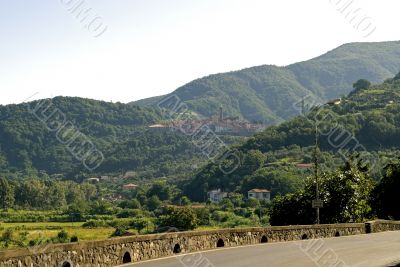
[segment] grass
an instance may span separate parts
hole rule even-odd
[[[200,226],[194,230],[197,231],[202,231],[217,230],[222,228],[218,226],[217,226]]]
[[[24,243],[27,244],[30,240],[49,239],[56,237],[60,231],[65,230],[63,231],[67,232],[69,237],[73,236],[77,236],[80,241],[86,241],[101,240],[108,239],[114,233],[115,229],[112,227],[96,228],[92,229],[82,228],[82,222],[36,222],[32,223],[0,223],[0,237],[6,229],[13,229],[14,238],[17,239],[22,235],[26,236]],[[197,228],[196,227],[195,231],[200,231],[217,230],[222,228],[219,226],[201,226]],[[6,249],[12,249],[16,248],[16,245],[12,245]],[[0,250],[4,249],[0,243]],[[130,232],[135,232],[135,230],[130,230]]]
[[[63,231],[67,232],[69,237],[73,236],[77,236],[80,241],[101,240],[109,238],[115,230],[114,228],[110,227],[91,229],[82,228],[82,222],[71,222],[67,223],[61,222],[47,222],[45,223],[41,222],[36,223],[0,223],[0,237],[6,229],[13,229],[14,237],[16,239],[25,234],[26,238],[24,242],[26,244],[31,240],[46,239],[50,239],[56,237],[60,231],[65,230]],[[13,245],[7,249],[15,248],[15,246]],[[0,250],[2,249],[0,245]]]
[[[115,229],[113,228],[98,228],[94,229],[74,228],[69,228],[67,227],[62,229],[67,232],[69,236],[74,236],[74,235],[78,237],[80,241],[99,240],[105,239],[109,238],[112,233],[113,233]],[[47,238],[55,237],[62,230],[36,230],[34,231],[29,231],[28,238],[28,239]]]
[[[369,89],[365,92],[368,94],[384,94],[385,92],[385,90],[383,89]]]
[[[32,223],[0,223],[0,230],[1,232],[1,228],[7,229],[8,228],[12,228],[30,230],[39,230],[50,229],[54,228],[61,229],[68,227],[76,228],[81,227],[83,223],[81,222],[36,222]]]

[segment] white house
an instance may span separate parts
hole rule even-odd
[[[270,196],[271,192],[270,191],[265,189],[260,189],[256,188],[248,191],[248,198],[254,198],[260,200],[270,201]]]
[[[218,190],[213,190],[208,192],[208,198],[212,203],[216,203],[220,202],[220,201],[228,196],[228,193],[226,192],[222,192],[221,189],[216,189]]]

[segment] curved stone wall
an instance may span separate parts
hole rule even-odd
[[[62,244],[0,252],[0,267],[37,267],[75,267],[114,266],[130,262],[135,262],[175,255],[179,253],[186,253],[212,249],[220,247],[230,247],[271,242],[281,242],[298,240],[362,234],[369,232],[377,232],[391,230],[400,230],[400,222],[374,221],[375,222],[353,224],[314,225],[235,229],[229,229],[208,231],[172,233],[118,238],[98,241]],[[370,231],[365,230],[370,227]]]

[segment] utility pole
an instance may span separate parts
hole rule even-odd
[[[316,121],[315,126],[315,139],[314,158],[314,172],[316,187],[316,199],[312,202],[312,206],[316,209],[316,224],[320,224],[320,208],[324,207],[323,206],[323,204],[321,200],[320,199],[319,189],[318,172],[318,160],[319,144],[318,125]]]

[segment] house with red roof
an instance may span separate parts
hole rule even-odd
[[[271,197],[271,192],[269,190],[265,189],[262,189],[256,188],[248,191],[248,198],[254,198],[260,200],[270,201]]]

